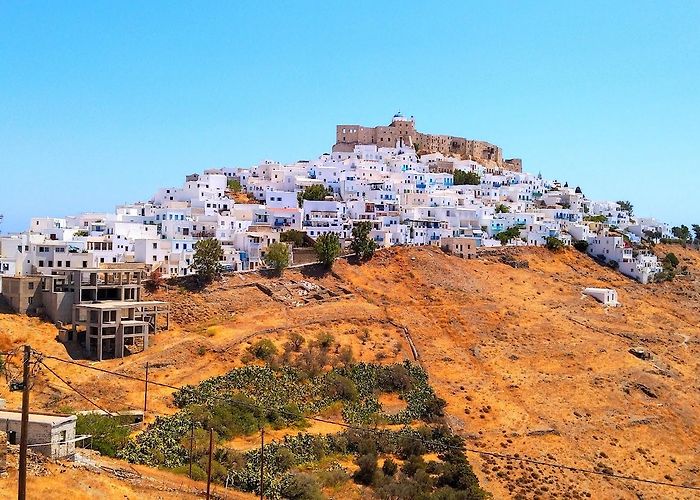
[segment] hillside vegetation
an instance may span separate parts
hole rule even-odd
[[[310,341],[330,332],[341,349],[349,349],[355,361],[388,364],[410,361],[422,365],[437,396],[446,401],[446,420],[453,432],[464,438],[468,448],[699,487],[700,465],[700,251],[658,246],[659,256],[672,250],[691,275],[655,285],[641,285],[573,250],[554,252],[537,248],[498,250],[471,261],[449,256],[435,248],[398,248],[383,250],[361,267],[338,261],[331,274],[287,270],[281,279],[254,274],[229,276],[198,294],[174,287],[156,292],[152,297],[172,302],[176,327],[156,337],[154,347],[145,353],[98,364],[102,367],[142,377],[146,360],[150,362],[152,379],[172,385],[196,384],[240,367],[254,342],[268,338],[280,351],[294,332]],[[483,488],[498,498],[563,496],[573,498],[693,498],[696,492],[602,477],[470,453],[466,454]],[[143,384],[46,360],[78,388],[112,410],[142,407]],[[26,342],[45,353],[68,358],[65,348],[54,340],[56,329],[36,319],[0,313],[3,349]],[[90,405],[42,370],[32,392],[32,406],[55,411],[64,407],[86,408]],[[264,290],[302,281],[344,293],[293,304],[270,297]],[[178,412],[171,389],[149,388],[149,419]],[[622,306],[608,309],[580,293],[587,286],[615,287]],[[258,446],[259,434],[237,436],[230,442],[243,452]],[[340,429],[313,422],[304,433],[334,433]],[[286,428],[269,431],[271,441],[301,432]],[[360,498],[362,489],[341,490],[344,498]],[[11,407],[19,405],[19,394],[3,392]],[[385,399],[381,405],[401,411],[401,401]],[[502,261],[527,261],[528,268],[515,268]],[[650,359],[633,356],[630,349],[642,349]]]

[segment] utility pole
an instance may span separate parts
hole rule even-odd
[[[145,424],[145,420],[147,408],[148,388],[149,365],[149,364],[148,360],[146,363],[145,372],[145,380],[144,401],[143,414],[144,422]]]
[[[24,349],[23,372],[23,383],[22,408],[20,434],[19,474],[18,483],[18,500],[26,500],[27,455],[28,441],[29,400],[30,380],[29,370],[31,354],[31,347],[25,344]]]
[[[192,422],[191,431],[190,441],[189,452],[189,476],[191,480],[192,478],[192,473],[193,453],[194,431],[194,422]]]
[[[263,478],[264,468],[264,427],[261,427],[261,438],[260,461],[260,500],[263,500],[264,494],[264,482]]]
[[[209,450],[208,464],[207,473],[207,483],[206,500],[210,500],[211,473],[212,456],[213,450],[213,429],[210,429]]]

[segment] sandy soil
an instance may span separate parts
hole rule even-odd
[[[240,365],[239,355],[255,340],[266,336],[281,345],[291,330],[310,338],[322,332],[331,332],[341,344],[352,346],[356,359],[391,362],[414,358],[405,337],[409,334],[438,394],[447,400],[448,421],[454,430],[465,437],[469,448],[689,485],[700,485],[700,342],[698,316],[700,309],[700,252],[675,247],[657,247],[658,252],[674,251],[691,271],[691,277],[657,285],[640,285],[572,250],[555,254],[543,249],[509,250],[530,264],[528,269],[515,269],[501,262],[501,250],[472,261],[449,256],[434,248],[399,248],[380,251],[370,263],[358,266],[339,261],[331,274],[287,271],[284,279],[306,280],[333,289],[342,287],[351,291],[353,296],[292,307],[276,301],[251,284],[275,279],[255,274],[228,277],[201,293],[161,290],[153,297],[172,301],[176,326],[157,336],[152,349],[123,359],[101,362],[98,366],[142,377],[146,360],[153,380],[174,385],[193,383]],[[468,456],[483,486],[497,498],[524,497],[660,498],[696,498],[693,492],[489,458],[472,453]],[[46,363],[111,411],[143,406],[143,384],[48,360]],[[36,319],[0,313],[0,347],[6,349],[27,342],[42,352],[69,359],[66,349],[55,341],[56,329]],[[32,394],[32,407],[54,410],[67,406],[83,409],[91,406],[46,372],[39,370]],[[621,307],[606,308],[580,293],[585,286],[613,287],[618,291]],[[168,388],[150,388],[148,418],[174,411]],[[636,346],[653,353],[650,360],[639,359],[627,351]],[[10,407],[19,405],[19,394],[0,391]],[[254,445],[256,437],[236,443],[243,448]]]

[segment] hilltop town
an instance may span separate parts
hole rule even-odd
[[[113,213],[85,213],[73,216],[33,218],[25,232],[0,236],[0,276],[50,275],[68,269],[107,267],[117,264],[137,264],[148,272],[157,271],[166,277],[191,275],[195,243],[202,238],[218,238],[224,250],[222,264],[228,271],[246,271],[261,268],[268,245],[284,239],[285,231],[302,231],[312,239],[331,232],[347,243],[357,222],[370,221],[372,238],[379,248],[401,245],[435,245],[471,258],[479,249],[501,246],[578,245],[592,256],[645,284],[663,269],[655,256],[641,243],[676,237],[669,225],[650,217],[634,216],[631,204],[587,199],[581,188],[521,171],[521,160],[504,160],[500,148],[481,141],[415,132],[414,121],[397,114],[388,126],[371,128],[339,124],[334,149],[315,160],[284,164],[268,160],[252,167],[210,169],[187,176],[182,186],[160,188],[149,201],[117,206]],[[289,246],[294,262],[301,262],[303,250]],[[321,196],[312,187],[322,185]]]

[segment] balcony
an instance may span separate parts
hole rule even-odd
[[[213,238],[215,235],[215,231],[211,230],[203,230],[201,231],[197,231],[192,233],[192,236],[196,238]]]

